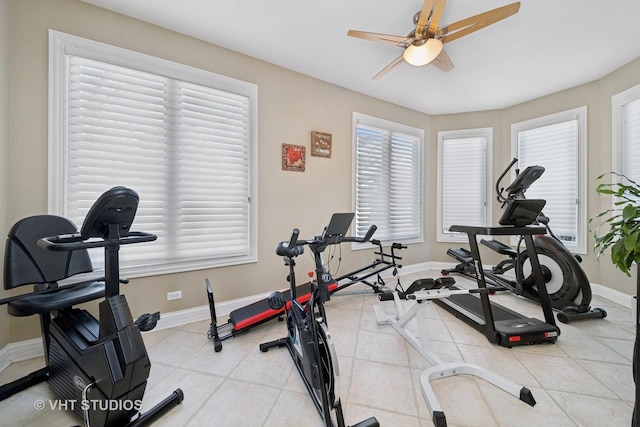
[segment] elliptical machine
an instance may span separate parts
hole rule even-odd
[[[557,318],[562,323],[591,318],[604,318],[608,314],[602,308],[590,308],[592,294],[588,278],[580,265],[580,258],[572,254],[550,228],[549,219],[541,211],[547,201],[540,199],[526,199],[524,193],[543,173],[545,169],[541,166],[529,166],[522,171],[516,170],[516,178],[506,189],[500,186],[501,181],[519,159],[514,158],[497,180],[495,188],[498,202],[502,204],[503,214],[500,220],[501,225],[523,226],[533,224],[544,225],[547,230],[547,235],[534,236],[534,242],[542,269],[547,290],[553,308],[558,311]],[[481,243],[495,252],[508,257],[489,270],[483,272],[490,282],[488,285],[495,290],[507,290],[537,302],[541,301],[531,273],[532,269],[527,252],[520,249],[523,241],[522,236],[515,249],[499,241],[482,239]],[[459,273],[475,279],[476,275],[471,255],[466,249],[448,249],[447,254],[461,262],[455,268],[442,270],[442,274]],[[515,281],[502,275],[512,269],[515,274]]]
[[[151,364],[144,345],[140,329],[151,330],[160,315],[142,317],[134,322],[125,297],[119,291],[119,249],[121,245],[153,241],[157,238],[154,234],[132,231],[130,227],[134,219],[139,199],[136,191],[123,187],[114,187],[100,196],[88,212],[79,234],[46,237],[38,241],[38,246],[53,251],[70,251],[103,247],[105,252],[105,300],[99,304],[99,321],[85,310],[70,308],[61,311],[51,322],[48,362],[49,368],[48,381],[51,389],[62,399],[68,402],[75,402],[73,408],[76,414],[84,419],[86,426],[138,426],[150,424],[182,401],[184,397],[181,389],[177,389],[161,402],[143,414],[139,413],[150,370]]]
[[[377,227],[372,226],[364,238],[344,237],[354,216],[352,213],[333,214],[330,222],[321,235],[308,240],[298,240],[299,230],[294,228],[289,241],[279,243],[276,248],[277,255],[282,256],[289,269],[290,299],[285,298],[282,292],[273,292],[268,299],[270,307],[275,311],[285,307],[287,322],[288,336],[277,340],[260,344],[260,351],[265,352],[274,347],[287,347],[294,362],[316,407],[320,414],[326,427],[345,427],[340,397],[338,358],[328,329],[324,303],[330,299],[329,285],[335,281],[327,271],[321,254],[328,246],[344,242],[367,242]],[[304,245],[309,247],[314,256],[316,280],[312,280],[309,284],[310,299],[303,304],[297,300],[295,273],[295,258],[304,253]],[[373,416],[351,427],[379,427],[378,421]]]

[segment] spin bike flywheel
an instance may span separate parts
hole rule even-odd
[[[339,375],[338,358],[330,333],[327,327],[324,323],[319,323],[317,328],[320,357],[318,363],[319,367],[322,371],[323,378],[325,379],[324,390],[314,389],[317,398],[321,401],[322,397],[319,393],[325,393],[328,401],[332,408],[336,408],[340,401]]]
[[[340,403],[339,373],[338,362],[338,357],[329,331],[325,323],[319,321],[316,328],[319,352],[319,359],[317,362],[318,367],[321,371],[325,383],[321,385],[322,389],[311,386],[311,381],[308,386],[313,389],[317,402],[322,402],[322,393],[326,393],[327,401],[331,408],[336,408]],[[301,340],[305,334],[300,334],[295,324],[292,314],[290,312],[287,317],[288,340],[296,353],[302,358],[303,351]]]

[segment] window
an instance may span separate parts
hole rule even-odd
[[[637,182],[640,182],[640,84],[612,97],[612,103],[613,157],[613,171],[620,173]]]
[[[491,203],[492,197],[491,174],[491,164],[492,128],[482,128],[463,130],[438,132],[438,181],[437,240],[444,242],[467,242],[466,234],[449,232],[450,225],[491,225]]]
[[[363,236],[372,224],[378,227],[374,238],[387,243],[394,242],[413,243],[423,241],[423,166],[423,153],[422,149],[424,136],[423,130],[357,113],[353,113],[354,164],[354,207],[356,214],[356,236]]]
[[[67,217],[80,226],[88,210],[100,194],[115,185],[123,185],[138,191],[140,202],[134,225],[135,229],[158,234],[156,242],[122,247],[122,266],[128,276],[160,274],[256,261],[257,89],[254,85],[134,52],[52,31],[50,35],[50,84],[49,211]],[[95,255],[95,266],[100,268],[103,255]]]
[[[539,165],[544,167],[545,171],[541,178],[528,189],[526,194],[528,198],[546,199],[547,203],[544,208],[544,214],[550,218],[550,226],[554,233],[572,251],[586,254],[586,129],[587,111],[586,106],[571,110],[514,124],[511,129],[512,149],[514,156],[519,159],[518,166],[521,170],[530,165]]]

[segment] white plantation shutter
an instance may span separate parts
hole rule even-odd
[[[612,97],[612,126],[613,164],[612,171],[619,173],[638,183],[640,180],[640,85],[637,85],[613,96]],[[623,178],[616,176],[606,177],[602,182],[617,182],[624,181]],[[614,203],[618,201],[614,197],[612,201],[614,209],[618,209]]]
[[[390,181],[389,198],[390,221],[388,225],[394,240],[406,241],[422,237],[422,221],[421,184],[422,176],[421,169],[422,157],[421,142],[418,137],[407,135],[394,131],[391,135],[390,171],[389,176]]]
[[[396,129],[390,128],[389,122],[354,113],[354,124],[355,164],[354,169],[356,225],[356,235],[363,236],[372,224],[378,227],[374,238],[386,242],[401,242],[420,241],[422,237],[422,137],[421,130],[395,124]],[[375,123],[377,127],[363,122]]]
[[[640,182],[640,99],[635,100],[621,106],[622,114],[622,168],[621,173],[636,182]]]
[[[527,198],[536,199],[545,199],[547,203],[544,208],[544,212],[551,220],[550,224],[557,237],[566,242],[575,242],[577,237],[577,167],[576,160],[577,138],[577,120],[565,122],[526,131],[520,132],[519,139],[518,166],[522,169],[528,166],[540,165],[545,168],[544,174],[526,192]]]
[[[521,171],[528,166],[539,165],[545,168],[543,175],[527,190],[526,197],[532,199],[543,199],[547,201],[543,211],[550,219],[550,225],[554,233],[565,245],[573,250],[584,251],[584,230],[586,222],[585,203],[580,203],[584,197],[584,163],[581,155],[586,125],[586,108],[581,108],[541,119],[540,125],[529,126],[516,132],[517,146],[515,155],[518,159],[518,166]]]
[[[357,236],[363,236],[371,224],[385,224],[389,222],[388,200],[381,195],[389,193],[390,182],[388,174],[389,166],[389,159],[384,150],[385,142],[389,137],[389,133],[379,129],[372,128],[359,124],[356,129],[356,232]],[[376,230],[376,237],[381,236]]]
[[[252,223],[255,206],[251,205],[253,165],[251,149],[255,120],[252,116],[252,105],[255,101],[250,94],[234,91],[218,84],[195,83],[163,74],[160,66],[144,71],[65,52],[63,79],[66,90],[62,95],[64,105],[63,156],[64,167],[59,171],[64,189],[59,213],[80,225],[94,201],[111,186],[122,185],[134,189],[141,197],[133,229],[158,234],[156,242],[122,247],[121,266],[144,274],[180,271],[255,260],[255,236]],[[95,264],[100,265],[101,256],[95,256]],[[178,64],[173,64],[173,75]]]
[[[455,138],[448,138],[439,132],[441,157],[440,170],[441,184],[439,190],[441,194],[440,213],[441,217],[439,234],[440,238],[467,241],[466,235],[461,235],[459,239],[455,238],[454,234],[448,230],[451,225],[488,225],[487,176],[487,137],[481,136]]]

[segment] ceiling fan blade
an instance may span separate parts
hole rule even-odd
[[[520,2],[516,2],[511,4],[482,13],[442,27],[437,30],[438,38],[444,43],[450,42],[464,36],[495,23],[519,12]]]
[[[421,34],[425,29],[425,27],[430,16],[436,0],[425,0],[416,25],[416,32]]]
[[[350,36],[367,40],[381,42],[397,46],[403,43],[408,43],[412,40],[404,36],[400,36],[369,32],[354,30],[349,30],[347,35]]]
[[[434,37],[438,28],[441,17],[445,6],[446,0],[435,0],[435,4],[433,10],[430,22],[429,23],[429,27],[427,32],[429,37]]]
[[[373,77],[372,80],[376,80],[379,79],[385,75],[404,61],[403,55],[401,55],[393,61],[384,68]]]
[[[454,66],[450,58],[447,53],[443,50],[442,50],[438,57],[430,63],[442,71],[445,72],[449,71],[454,68]]]

